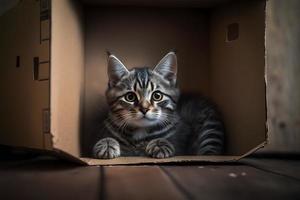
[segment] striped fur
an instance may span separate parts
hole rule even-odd
[[[109,82],[106,97],[110,110],[107,118],[104,122],[99,141],[94,146],[93,150],[95,158],[112,158],[120,156],[149,156],[159,158],[164,158],[176,155],[215,155],[224,153],[224,127],[220,116],[213,105],[207,99],[199,97],[179,95],[179,91],[176,84],[177,66],[176,56],[174,52],[170,52],[165,56],[153,70],[147,67],[141,68],[135,68],[129,71],[120,60],[113,55],[108,56],[108,70]]]

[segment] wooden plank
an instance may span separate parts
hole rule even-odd
[[[260,169],[287,176],[291,177],[300,181],[300,170],[299,172],[300,166],[300,160],[288,160],[264,158],[245,158],[240,161],[240,162],[254,167]]]
[[[74,200],[81,199],[89,199],[87,200],[99,199],[100,193],[99,188],[101,188],[100,177],[100,167],[84,167],[56,160],[31,160],[33,161],[19,162],[14,161],[10,163],[8,161],[0,162],[0,198],[3,199],[44,199],[42,200],[53,199],[57,200],[64,199],[62,200],[70,199]]]
[[[174,200],[181,199],[186,199],[184,195],[180,192],[168,177],[156,166],[116,166],[112,167],[104,167],[104,181],[105,181],[103,198],[111,200],[112,199],[131,199],[129,200],[138,199],[148,200],[159,199],[170,199]]]
[[[162,167],[165,173],[186,191],[190,194],[191,198],[190,199],[212,200],[219,199],[256,199],[254,200],[263,199],[300,199],[300,182],[287,177],[265,172],[249,166],[240,165],[226,166],[228,165],[219,166],[206,165],[208,166],[183,166],[179,167],[171,166]]]

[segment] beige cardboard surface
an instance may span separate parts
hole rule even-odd
[[[89,165],[112,165],[133,164],[137,164],[158,163],[170,163],[191,162],[218,162],[235,161],[239,159],[241,157],[237,156],[175,156],[177,157],[173,157],[164,159],[158,159],[143,157],[121,157],[113,159],[105,160],[86,158],[81,158],[81,160],[85,162]]]
[[[79,5],[70,0],[63,1],[59,0],[52,0],[52,16],[51,33],[52,37],[51,56],[51,133],[53,136],[52,140],[54,148],[60,149],[74,156],[79,156],[80,115],[81,113],[81,101],[83,81],[84,51],[84,45],[82,23],[83,18],[81,15]]]
[[[264,45],[265,21],[265,5],[264,1],[249,1],[218,8],[213,11],[211,21],[210,39],[211,45],[210,52],[211,60],[211,90],[213,99],[220,107],[224,117],[225,124],[227,131],[227,146],[229,155],[239,155],[243,154],[256,146],[266,140],[266,103],[264,71],[265,71],[265,49]],[[230,42],[226,42],[226,27],[232,23],[239,23],[239,39]]]
[[[47,61],[49,54],[49,44],[40,45],[39,8],[39,2],[34,0],[28,0],[26,1],[21,1],[14,7],[5,13],[0,18],[0,75],[1,73],[0,84],[1,101],[0,108],[0,131],[0,144],[24,147],[37,148],[44,149],[43,140],[43,125],[42,110],[49,107],[49,81],[33,81],[33,57],[40,57],[40,61]],[[16,68],[16,57],[20,56],[20,66]]]

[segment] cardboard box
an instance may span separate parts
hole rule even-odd
[[[0,17],[1,30],[0,35],[1,91],[1,126],[0,143],[6,145],[53,151],[85,164],[93,165],[178,162],[205,161],[219,162],[236,160],[251,153],[266,144],[267,134],[265,67],[265,36],[266,2],[262,0],[242,1],[219,0],[215,1],[130,1],[107,1],[85,0],[81,1],[63,0],[42,1],[29,0],[21,2]],[[107,86],[106,63],[106,50],[110,49],[128,66],[154,66],[164,54],[174,47],[178,50],[178,62],[179,68],[178,79],[181,92],[199,92],[212,98],[218,105],[223,115],[226,128],[227,152],[222,156],[184,156],[161,159],[138,157],[123,157],[110,160],[99,160],[86,157],[92,145],[96,116],[104,110],[105,103],[104,92]]]

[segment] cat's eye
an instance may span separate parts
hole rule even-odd
[[[161,92],[157,91],[155,91],[154,93],[153,91],[152,98],[154,101],[158,101],[162,100],[163,96],[163,94]]]
[[[134,92],[128,92],[125,96],[125,100],[129,102],[134,102],[137,98]]]

